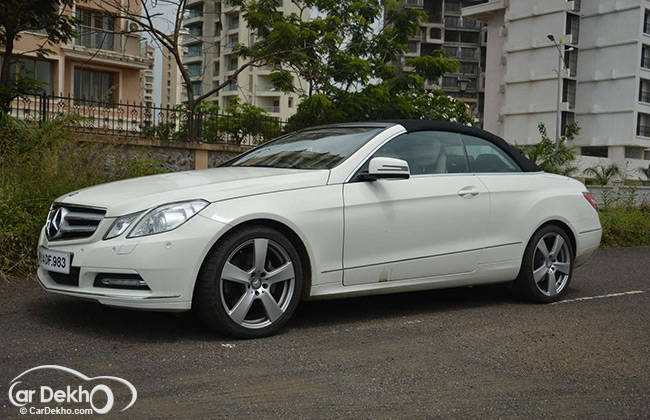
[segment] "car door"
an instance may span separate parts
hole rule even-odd
[[[407,160],[412,174],[409,179],[358,181],[354,178],[344,185],[344,285],[350,285],[421,278],[469,272],[475,270],[483,243],[483,238],[489,215],[489,200],[486,189],[476,176],[469,173],[468,162],[459,134],[447,132],[424,131],[403,134],[389,141],[376,151],[372,157],[391,157]]]
[[[535,173],[524,172],[510,156],[494,144],[484,139],[464,134],[461,136],[467,153],[471,171],[476,175],[489,191],[491,206],[491,216],[485,230],[486,248],[482,253],[479,263],[484,264],[505,263],[510,260],[518,268],[527,238],[523,237],[530,231],[530,203],[534,201],[534,195],[538,194]]]

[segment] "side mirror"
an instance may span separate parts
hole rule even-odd
[[[369,163],[368,172],[361,175],[364,180],[391,179],[406,179],[410,178],[410,172],[408,163],[404,160],[386,157],[376,157],[371,159]]]

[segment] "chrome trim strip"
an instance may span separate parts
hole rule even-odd
[[[53,204],[54,205],[72,207],[84,208],[88,209],[99,210],[107,211],[106,207],[93,206],[89,205],[77,204],[71,203],[67,203],[56,201],[54,201]]]
[[[98,293],[78,291],[48,287],[38,278],[39,283],[44,289],[48,291],[61,293],[73,295],[79,295],[92,297],[107,298],[121,299],[140,300],[159,299],[163,299],[180,298],[180,295],[160,296],[142,296],[120,295]]]
[[[602,228],[594,228],[596,229],[592,229],[579,232],[579,234],[584,234],[598,231],[602,231]]]
[[[348,270],[368,267],[380,265],[390,264],[411,261],[416,260],[450,255],[470,252],[501,247],[521,244],[523,242],[519,241],[510,243],[489,246],[465,250],[449,252],[445,253],[429,255],[420,257],[415,257],[396,260],[378,263],[375,263],[343,268],[344,270]],[[333,270],[329,270],[321,272],[321,274],[343,270],[341,269],[337,269]]]

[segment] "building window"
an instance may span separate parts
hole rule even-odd
[[[575,49],[570,51],[566,50],[564,54],[564,59],[565,63],[568,68],[570,77],[577,77],[578,51]]]
[[[203,31],[202,24],[198,24],[200,25],[194,25],[190,26],[187,28],[189,31],[190,36],[195,37],[200,37],[203,35]]]
[[[197,17],[202,17],[203,15],[203,6],[204,5],[200,4],[197,6],[193,7],[189,7],[185,10],[187,10],[187,18],[189,19]]]
[[[462,62],[460,66],[460,73],[467,74],[476,74],[478,69],[478,67],[476,63],[466,63]]]
[[[563,82],[563,92],[562,101],[568,103],[570,109],[575,109],[576,87],[576,80],[564,79]]]
[[[199,81],[195,82],[192,82],[191,85],[192,91],[194,96],[200,96],[201,94],[201,82]]]
[[[649,34],[650,34],[650,10],[645,9],[644,22],[644,33]]]
[[[640,79],[639,101],[641,102],[650,103],[650,80],[644,79]]]
[[[288,100],[288,108],[293,108],[293,97],[289,97]]]
[[[195,63],[187,64],[186,66],[187,72],[190,77],[199,76],[201,75],[201,69],[202,65],[199,61],[199,63]]]
[[[455,88],[459,87],[457,82],[459,80],[455,77],[443,77],[442,84],[443,87],[448,88]]]
[[[113,17],[108,15],[102,14],[78,7],[76,8],[77,30],[78,37],[75,40],[75,44],[91,48],[110,50],[114,50],[114,43],[115,21]]]
[[[407,48],[410,54],[411,53],[417,53],[418,47],[418,43],[416,42],[409,41],[407,44]]]
[[[440,28],[431,28],[429,34],[431,39],[433,39],[440,40],[442,36],[442,33]]]
[[[579,30],[580,16],[573,14],[569,13],[567,14],[566,29],[566,34],[571,36],[571,40],[570,44],[575,44],[576,46],[579,42]]]
[[[650,114],[638,113],[637,126],[637,136],[650,137]]]
[[[460,17],[456,16],[446,16],[445,19],[445,26],[448,27],[460,27]]]
[[[448,57],[458,57],[458,48],[456,47],[443,46],[443,49],[447,56]]]
[[[447,11],[460,11],[461,7],[460,0],[446,0],[444,3],[444,9]]]
[[[642,147],[636,147],[626,146],[625,149],[625,158],[628,159],[639,159],[639,160],[643,159],[644,155],[644,148]]]
[[[214,61],[213,64],[213,75],[219,75],[220,73],[220,61]]]
[[[572,112],[562,112],[561,117],[561,135],[565,135],[566,133],[566,129],[569,124],[573,124],[575,121],[575,114]]]
[[[227,47],[229,48],[233,48],[239,43],[239,39],[238,34],[233,34],[228,37],[228,42]]]
[[[588,147],[581,147],[581,155],[584,156],[598,157],[607,158],[608,156],[608,147],[604,146],[605,147],[595,146],[590,146]]]
[[[460,33],[460,43],[478,44],[480,40],[479,37],[479,32],[470,31],[467,31]]]
[[[238,67],[238,57],[236,56],[231,56],[229,59],[228,66],[228,70],[231,71],[236,70]]]
[[[462,48],[461,49],[461,58],[476,58],[476,49],[474,48],[468,48],[464,47]]]
[[[186,52],[186,56],[190,57],[201,56],[202,54],[202,43],[192,45],[188,46]]]
[[[650,69],[650,46],[644,44],[642,50],[641,67],[645,68]]]
[[[230,14],[232,15],[228,15],[228,28],[229,30],[238,29],[239,27],[239,15],[237,14]]]
[[[50,61],[27,58],[16,58],[14,62],[10,62],[9,75],[10,79],[15,80],[17,79],[19,75],[30,78],[42,83],[42,87],[45,94],[50,95],[53,93],[53,80],[52,76],[53,70],[53,65]],[[0,66],[2,66],[3,59],[0,55]]]
[[[115,74],[110,72],[97,71],[83,68],[74,68],[74,95],[75,99],[96,101],[109,102],[114,102],[115,87]]]

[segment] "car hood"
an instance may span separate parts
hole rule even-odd
[[[161,174],[113,182],[86,188],[62,196],[57,199],[57,203],[102,207],[107,209],[106,217],[114,217],[148,209],[166,203],[196,199],[202,199],[212,202],[246,196],[325,185],[329,175],[329,170],[304,170],[273,168],[243,167],[221,167],[211,169]]]

